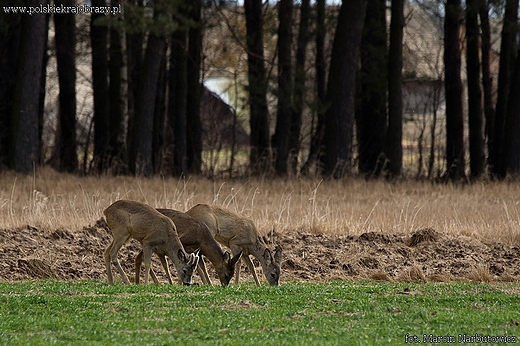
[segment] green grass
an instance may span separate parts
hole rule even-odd
[[[248,284],[227,287],[150,285],[111,286],[99,281],[33,281],[16,283],[0,283],[0,339],[3,345],[73,344],[78,345],[108,344],[119,345],[170,345],[185,342],[191,344],[268,345],[294,344],[301,345],[315,344],[374,345],[405,344],[405,334],[416,335],[423,344],[423,334],[450,335],[457,339],[459,334],[499,335],[520,336],[520,327],[514,323],[520,319],[520,287],[519,283],[489,285],[461,283],[439,284],[368,283],[335,282],[327,283],[286,283],[278,288]]]

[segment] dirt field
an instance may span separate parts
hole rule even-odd
[[[520,280],[520,247],[498,243],[488,244],[467,237],[442,234],[432,229],[424,229],[406,234],[365,233],[358,236],[344,236],[290,232],[275,235],[275,241],[283,247],[282,281],[369,280],[414,282],[451,281],[471,281],[484,282]],[[58,229],[44,232],[32,227],[13,230],[0,230],[0,280],[11,281],[51,278],[67,280],[99,279],[107,280],[103,260],[103,252],[111,240],[110,231],[103,227],[103,222],[98,221],[95,226],[89,226],[79,230]],[[118,257],[129,277],[133,277],[133,259],[139,248],[139,244],[133,241],[121,250]],[[243,265],[241,280],[252,281],[252,277]],[[158,261],[154,265],[161,281],[166,282]],[[194,282],[202,282],[196,274]],[[218,279],[214,276],[213,282],[218,284]],[[114,272],[115,278],[119,280],[118,274]],[[172,265],[172,274],[176,273]]]

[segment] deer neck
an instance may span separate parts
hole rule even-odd
[[[267,263],[264,257],[265,250],[267,249],[266,245],[259,239],[261,238],[257,238],[255,244],[247,249],[249,253],[250,254],[257,258],[261,264],[263,269],[264,269]]]
[[[220,246],[217,241],[212,238],[212,239],[207,242],[201,242],[200,247],[200,253],[208,258],[209,261],[214,264],[221,263],[224,256],[224,252]]]

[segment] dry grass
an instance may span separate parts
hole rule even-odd
[[[64,228],[73,230],[94,224],[102,215],[103,209],[118,199],[132,199],[142,201],[156,207],[166,207],[184,211],[197,203],[212,203],[227,207],[252,218],[261,232],[294,230],[306,232],[351,235],[358,235],[365,232],[406,233],[429,227],[440,233],[466,236],[488,242],[498,240],[510,244],[520,244],[520,184],[511,182],[497,183],[479,183],[461,187],[410,181],[391,183],[380,181],[369,182],[359,179],[348,179],[341,181],[325,181],[309,179],[291,180],[248,180],[214,181],[202,178],[192,178],[185,180],[166,178],[141,179],[129,177],[80,177],[58,173],[48,169],[43,169],[32,176],[18,175],[12,172],[0,173],[0,229],[14,229],[30,225],[45,230]]]

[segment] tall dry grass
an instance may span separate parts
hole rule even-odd
[[[197,203],[212,203],[229,208],[253,219],[262,234],[274,230],[279,232],[296,231],[347,235],[355,235],[370,231],[402,234],[428,227],[442,233],[467,236],[488,242],[498,241],[510,244],[520,244],[520,183],[507,182],[497,183],[479,183],[463,186],[442,185],[425,182],[406,181],[394,183],[348,179],[340,181],[322,181],[317,179],[279,180],[248,180],[214,181],[197,177],[186,179],[160,178],[142,179],[130,177],[81,177],[58,173],[49,169],[42,169],[34,175],[28,176],[7,172],[0,173],[0,229],[15,229],[21,227],[33,226],[43,230],[62,228],[73,230],[92,225],[101,218],[103,209],[118,199],[131,199],[141,201],[156,207],[165,207],[185,211]]]

